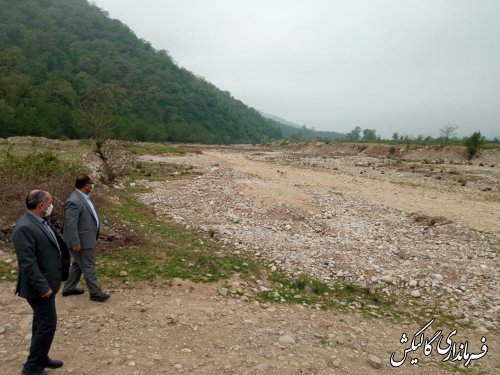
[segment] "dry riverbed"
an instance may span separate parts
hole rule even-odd
[[[360,314],[361,306],[354,302],[345,307],[348,312],[324,310],[319,306],[291,305],[284,303],[259,303],[252,298],[259,289],[271,287],[264,279],[249,283],[236,277],[229,281],[229,290],[239,290],[233,298],[218,284],[198,284],[177,280],[171,288],[163,289],[144,285],[132,289],[113,287],[111,301],[101,305],[89,301],[87,295],[58,299],[59,324],[52,355],[65,361],[65,367],[48,373],[101,374],[338,374],[416,373],[445,374],[464,369],[473,374],[499,373],[500,283],[498,259],[500,228],[500,157],[498,152],[487,153],[470,165],[451,151],[430,149],[426,151],[391,150],[392,159],[385,150],[310,144],[300,149],[275,149],[236,147],[224,148],[211,147],[183,155],[145,155],[142,162],[189,165],[199,174],[185,177],[175,175],[161,182],[135,181],[150,190],[139,195],[140,200],[153,207],[160,218],[205,231],[237,252],[262,260],[270,270],[282,269],[293,275],[305,274],[333,285],[338,281],[349,281],[369,290],[378,290],[396,301],[394,308],[407,311],[403,320],[394,319],[376,306],[368,306],[368,313]],[[12,295],[13,284],[0,283],[0,366],[2,373],[15,374],[21,367],[29,341],[30,311],[26,303]],[[444,358],[434,350],[428,357],[423,354],[423,347],[410,354],[402,366],[394,369],[390,363],[391,353],[399,361],[418,329],[433,317],[437,320],[425,332],[426,339],[442,328],[444,339],[456,327],[455,343],[469,341],[469,352],[481,353],[481,337],[486,337],[489,353],[464,368],[464,361],[441,363]],[[410,338],[408,343],[399,342],[404,332]],[[414,357],[420,361],[410,364]]]

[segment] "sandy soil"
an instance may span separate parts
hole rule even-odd
[[[364,317],[358,314],[326,311],[303,305],[261,304],[220,295],[216,284],[196,284],[176,279],[171,288],[157,288],[147,285],[138,285],[132,288],[111,287],[112,299],[102,304],[90,301],[87,293],[81,296],[57,297],[59,324],[51,356],[65,361],[63,369],[47,370],[49,374],[286,374],[374,374],[387,372],[401,374],[448,374],[463,368],[464,361],[440,363],[445,358],[434,351],[428,356],[424,356],[422,346],[410,354],[402,366],[394,369],[390,363],[391,353],[399,360],[421,326],[415,322],[397,323],[384,319]],[[388,172],[383,175],[367,166],[362,175],[358,166],[330,170],[284,162],[279,158],[271,162],[265,152],[246,152],[212,148],[201,153],[184,156],[149,156],[149,160],[176,162],[193,165],[202,170],[216,164],[229,166],[237,172],[235,182],[242,192],[256,198],[265,206],[281,202],[314,213],[318,209],[308,192],[307,186],[321,186],[337,193],[407,212],[418,212],[430,216],[442,216],[498,238],[500,227],[500,201],[485,200],[482,194],[442,183],[431,182],[427,179]],[[13,283],[1,282],[0,287],[0,374],[18,374],[26,357],[30,340],[31,312],[26,302],[13,295]],[[498,330],[478,327],[473,329],[459,328],[453,339],[456,343],[468,341],[470,353],[481,353],[481,337],[486,337],[489,350],[486,356],[471,363],[466,371],[472,374],[500,374],[499,337]],[[424,333],[429,339],[439,327],[430,326]],[[229,282],[235,287],[243,286],[244,282],[235,278]],[[403,332],[409,337],[409,343],[400,343]],[[418,358],[418,364],[409,364],[412,358]],[[444,340],[451,330],[443,332]]]
[[[425,181],[420,181],[416,178],[405,182],[414,182],[410,185],[399,183],[390,175],[360,175],[359,170],[347,169],[336,171],[327,171],[298,168],[288,165],[273,165],[256,160],[249,159],[245,154],[212,151],[206,153],[213,161],[227,164],[237,171],[254,176],[252,180],[247,179],[240,182],[244,190],[255,195],[264,201],[279,202],[302,206],[310,210],[315,210],[308,202],[308,196],[303,191],[306,186],[317,186],[330,189],[341,194],[354,197],[372,203],[380,204],[406,212],[422,213],[431,216],[444,216],[453,221],[460,222],[476,230],[500,234],[500,202],[484,201],[479,194],[474,194],[466,190],[452,189],[443,187],[436,189]]]

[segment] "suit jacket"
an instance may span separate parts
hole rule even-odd
[[[99,234],[99,230],[96,219],[94,216],[90,207],[83,196],[76,190],[75,190],[64,204],[64,222],[63,237],[70,248],[80,245],[82,249],[93,249],[96,245],[97,239]]]
[[[17,282],[16,293],[25,298],[39,298],[51,288],[55,295],[59,289],[61,282],[67,279],[69,271],[70,258],[67,246],[59,232],[52,228],[56,237],[57,243],[44,226],[33,214],[26,212],[17,222],[13,232],[12,239],[18,260],[19,270]]]

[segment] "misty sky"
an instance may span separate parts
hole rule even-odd
[[[439,129],[446,124],[457,125],[460,138],[477,130],[489,138],[500,137],[500,0],[140,0],[93,0],[95,4],[130,27],[138,37],[150,42],[154,48],[167,50],[177,64],[204,78],[255,109],[316,129],[347,133],[355,127],[375,129],[383,137],[390,138],[394,132],[411,136],[439,136]]]

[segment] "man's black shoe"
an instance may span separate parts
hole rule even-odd
[[[39,371],[35,372],[29,371],[23,368],[21,375],[48,375],[46,371],[43,369],[42,369]]]
[[[67,290],[63,290],[62,295],[63,296],[76,295],[80,295],[84,293],[84,290],[80,288],[74,288],[76,289],[65,291]]]
[[[110,296],[110,295],[106,293],[101,293],[103,294],[96,295],[92,295],[90,296],[90,300],[96,301],[99,302],[104,302],[111,297]]]
[[[63,361],[55,359],[52,359],[48,358],[44,365],[44,368],[48,368],[53,369],[59,368],[63,366]]]

